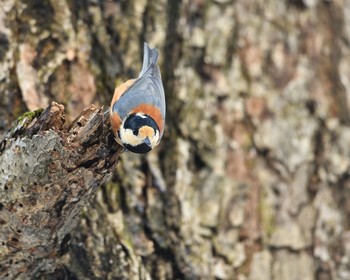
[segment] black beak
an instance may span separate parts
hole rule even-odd
[[[147,146],[151,147],[151,143],[149,137],[146,137],[144,141],[144,142]]]

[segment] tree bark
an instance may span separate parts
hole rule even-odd
[[[10,278],[30,277],[48,279],[269,279],[279,280],[310,279],[350,279],[349,200],[350,135],[349,131],[350,55],[350,1],[294,0],[277,1],[187,0],[73,1],[3,0],[0,15],[0,130],[8,140],[0,145],[3,170],[0,178],[1,204],[1,276]],[[159,49],[161,69],[167,102],[167,126],[161,145],[145,157],[124,152],[114,171],[115,162],[121,151],[112,140],[105,115],[98,109],[83,110],[91,104],[108,105],[115,86],[125,80],[136,77],[141,67],[143,41]],[[45,108],[53,101],[64,104],[66,109],[67,128],[59,117],[53,122],[48,112],[59,105],[53,105],[35,120],[6,134],[13,121],[25,111]],[[82,113],[88,121],[80,126],[78,121],[68,124]],[[93,118],[99,118],[94,130],[89,132]],[[75,132],[90,135],[86,138],[76,138]],[[80,173],[80,180],[70,179]]]
[[[86,110],[68,127],[64,127],[65,116],[63,106],[54,103],[39,116],[30,119],[29,113],[18,121],[16,125],[4,138],[1,142],[0,167],[1,171],[0,184],[1,199],[0,210],[0,219],[1,229],[0,234],[1,250],[0,263],[2,279],[31,279],[37,277],[43,272],[52,270],[61,256],[66,253],[67,244],[70,240],[72,231],[77,225],[82,208],[96,192],[98,188],[114,170],[117,158],[123,149],[115,143],[109,126],[108,113],[105,117],[102,111],[92,106]]]

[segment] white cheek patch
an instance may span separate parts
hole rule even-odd
[[[142,138],[139,137],[133,134],[133,131],[130,129],[126,129],[122,128],[119,130],[120,134],[120,138],[122,143],[127,144],[134,146],[136,146],[142,144],[143,142]]]

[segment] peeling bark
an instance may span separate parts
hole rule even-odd
[[[65,126],[64,106],[54,103],[25,127],[26,121],[22,120],[1,140],[0,167],[1,172],[0,181],[0,219],[1,223],[0,240],[1,251],[0,255],[1,279],[30,279],[40,276],[41,272],[54,270],[61,255],[65,252],[67,244],[70,240],[72,231],[77,225],[82,208],[96,192],[98,188],[111,174],[115,167],[118,156],[122,150],[115,142],[109,128],[108,114],[104,115],[101,109],[91,106],[87,109],[69,126]]]

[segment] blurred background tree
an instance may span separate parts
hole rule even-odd
[[[266,280],[321,279],[350,279],[350,236],[349,225],[350,203],[350,121],[348,96],[350,92],[350,1],[294,0],[241,1],[225,0],[99,0],[44,0],[0,0],[0,132],[4,133],[15,119],[25,111],[45,107],[53,100],[65,105],[68,119],[72,120],[91,103],[108,106],[115,86],[127,79],[137,76],[141,66],[143,41],[160,50],[160,63],[167,101],[167,127],[161,146],[146,156],[124,153],[112,178],[100,190],[83,212],[78,227],[66,240],[67,245],[49,271],[37,272],[41,279],[256,279]]]

